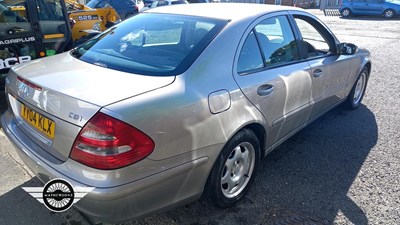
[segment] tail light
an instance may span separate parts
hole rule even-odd
[[[70,157],[75,160],[90,167],[101,169],[117,169],[132,164],[141,160],[151,154],[155,146],[153,140],[148,136],[139,130],[130,125],[105,114],[99,112],[83,127],[73,145]]]

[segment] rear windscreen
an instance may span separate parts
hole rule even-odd
[[[165,14],[147,13],[143,13],[129,19],[97,36],[78,47],[71,52],[73,56],[83,61],[100,66],[121,71],[146,75],[156,75],[161,76],[176,75],[184,72],[194,61],[198,56],[228,21],[219,20],[199,17]]]

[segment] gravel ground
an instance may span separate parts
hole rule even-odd
[[[264,160],[256,181],[245,199],[233,208],[221,210],[197,202],[175,209],[138,220],[125,223],[139,225],[152,224],[213,224],[333,224],[400,224],[400,156],[398,152],[400,148],[400,66],[399,61],[400,37],[400,20],[387,21],[380,18],[368,18],[341,19],[337,17],[325,17],[318,11],[313,11],[329,26],[341,41],[355,43],[370,50],[372,54],[373,65],[366,95],[360,108],[354,111],[347,111],[340,108],[334,109],[283,144]],[[87,222],[75,211],[70,209],[68,213],[54,215],[42,209],[41,205],[20,190],[20,186],[26,186],[32,183],[37,184],[37,180],[30,177],[29,172],[24,171],[6,139],[0,135],[0,169],[5,169],[0,178],[2,185],[0,192],[0,224],[22,224],[33,219],[31,224],[84,224]],[[0,111],[4,111],[4,96],[0,96]],[[47,220],[35,219],[39,216]]]

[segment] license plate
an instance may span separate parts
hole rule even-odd
[[[46,135],[52,139],[54,138],[55,130],[55,122],[42,115],[22,104],[21,111],[21,115],[26,121],[32,125],[38,130]]]

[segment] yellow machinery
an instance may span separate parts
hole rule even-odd
[[[92,36],[91,34],[106,30],[106,29],[121,20],[118,14],[115,9],[110,6],[105,8],[93,9],[86,6],[87,5],[80,4],[74,0],[65,0],[66,5],[69,16],[75,23],[72,28],[72,37],[74,42],[82,39],[87,39],[87,36]]]
[[[72,34],[72,38],[74,42],[86,36],[92,36],[91,34],[106,30],[107,28],[120,21],[120,18],[116,10],[109,5],[105,8],[93,9],[85,5],[81,4],[74,0],[64,0],[68,16],[74,23],[71,28]],[[25,1],[23,0],[5,0],[6,4],[7,2],[14,4],[8,8],[15,12],[19,16],[26,18],[26,9],[24,5],[17,5]]]
[[[93,9],[78,3],[74,0],[0,0],[0,86],[4,82],[4,78],[9,68],[13,65],[30,61],[34,59],[52,55],[64,52],[96,35],[120,21],[120,18],[116,11],[111,6],[99,9]]]

